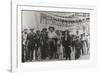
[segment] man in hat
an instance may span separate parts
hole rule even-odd
[[[34,33],[34,29],[30,29],[30,31],[27,37],[28,43],[28,57],[29,59],[28,60],[32,61],[33,59],[33,53],[35,49],[35,40],[36,34]]]
[[[57,35],[55,32],[55,28],[50,26],[49,28],[48,37],[48,41],[50,52],[50,59],[54,59],[56,54],[56,52],[57,46],[56,48]]]

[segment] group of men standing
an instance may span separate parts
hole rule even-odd
[[[85,37],[85,34],[84,33],[79,36],[79,32],[77,30],[76,34],[77,32],[77,35],[73,35],[69,33],[71,32],[69,30],[63,31],[59,30],[55,30],[55,28],[50,26],[47,30],[47,28],[43,28],[40,32],[40,30],[38,30],[35,32],[34,33],[34,29],[30,29],[29,33],[28,31],[27,33],[27,29],[24,29],[23,33],[22,34],[22,62],[33,61],[49,60],[66,60],[64,59],[69,60],[67,59],[71,60],[71,55],[72,51],[75,51],[75,55],[74,53],[75,59],[77,59],[81,56],[80,55],[88,54],[89,48],[89,41],[88,43],[87,39],[83,38]]]

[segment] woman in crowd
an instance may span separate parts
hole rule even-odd
[[[56,31],[57,35],[57,55],[58,59],[63,59],[63,53],[62,40],[62,32],[59,30]]]
[[[24,29],[23,33],[22,34],[22,62],[23,62],[28,60],[28,51],[27,44],[28,46],[27,39],[27,33],[28,35],[27,30],[28,29]]]
[[[65,49],[65,57],[67,61],[67,59],[71,60],[71,40],[70,31],[65,31],[64,37],[63,40],[63,45]]]

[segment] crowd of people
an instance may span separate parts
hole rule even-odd
[[[40,31],[41,30],[36,30],[36,32],[34,32],[34,29],[29,29],[29,32],[28,29],[24,29],[22,32],[22,62],[34,61],[38,61],[53,60],[72,60],[71,55],[71,54],[74,50],[74,54],[73,55],[75,60],[79,59],[80,57],[80,55],[84,55],[89,54],[89,35],[87,35],[84,33],[83,33],[79,35],[79,31],[77,29],[76,34],[77,35],[73,34],[69,34],[72,32],[68,30],[63,31],[59,30],[57,30],[53,27],[51,26],[48,28],[44,28]]]

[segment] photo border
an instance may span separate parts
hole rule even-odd
[[[15,50],[17,50],[17,52],[15,57],[16,57],[16,60],[18,60],[16,61],[16,64],[14,64],[12,63],[12,72],[20,71],[22,68],[19,67],[18,62],[19,60],[17,55],[18,55],[18,49],[17,49],[18,47],[16,46],[17,48]],[[17,21],[15,25],[16,25],[16,28],[18,28],[18,25],[17,24],[18,24],[18,13],[17,12],[15,17],[16,17],[16,20]],[[18,6],[29,6],[29,7],[31,6],[34,7],[34,5],[33,6],[32,5],[16,5],[16,10],[18,12]],[[95,11],[96,11],[95,7],[89,8],[89,10],[93,10],[95,14],[96,13]],[[16,29],[16,34],[17,34],[16,36],[18,38],[18,33],[17,33],[18,32],[18,29]],[[37,5],[37,6],[35,6],[35,7],[47,7],[47,6],[39,6]],[[55,7],[52,6],[48,6],[49,7],[52,8],[52,7],[55,8]],[[77,9],[83,9],[83,8],[80,7],[80,8]],[[12,49],[12,55],[14,54]],[[12,62],[14,61],[12,56]],[[12,38],[13,38],[13,33],[12,33]],[[77,8],[74,7],[76,10]],[[60,8],[60,7],[57,7],[57,8]],[[84,8],[84,9],[87,9],[87,8]],[[95,30],[96,30],[96,27],[95,27]],[[16,41],[19,41],[16,39]],[[14,68],[13,68],[13,65],[14,65]],[[63,7],[61,7],[62,9]],[[65,9],[66,7],[64,7]],[[95,19],[94,21],[96,21]],[[13,31],[13,29],[11,31]],[[15,67],[15,65],[17,66]],[[96,16],[96,15],[93,15]],[[90,24],[91,24],[91,21]],[[12,39],[13,42],[13,39]],[[13,13],[13,11],[12,12]],[[12,17],[13,18],[13,16]],[[12,27],[12,28],[14,28]],[[13,46],[12,47],[13,48]],[[69,8],[69,7],[68,7]],[[96,18],[96,17],[95,18]],[[13,20],[13,19],[12,19]],[[12,22],[13,23],[13,22]],[[90,26],[90,25],[89,25]],[[18,43],[18,42],[17,42]],[[12,44],[13,45],[13,44]],[[17,44],[18,45],[18,44]],[[20,69],[19,69],[20,68]],[[16,69],[16,70],[15,70]]]

